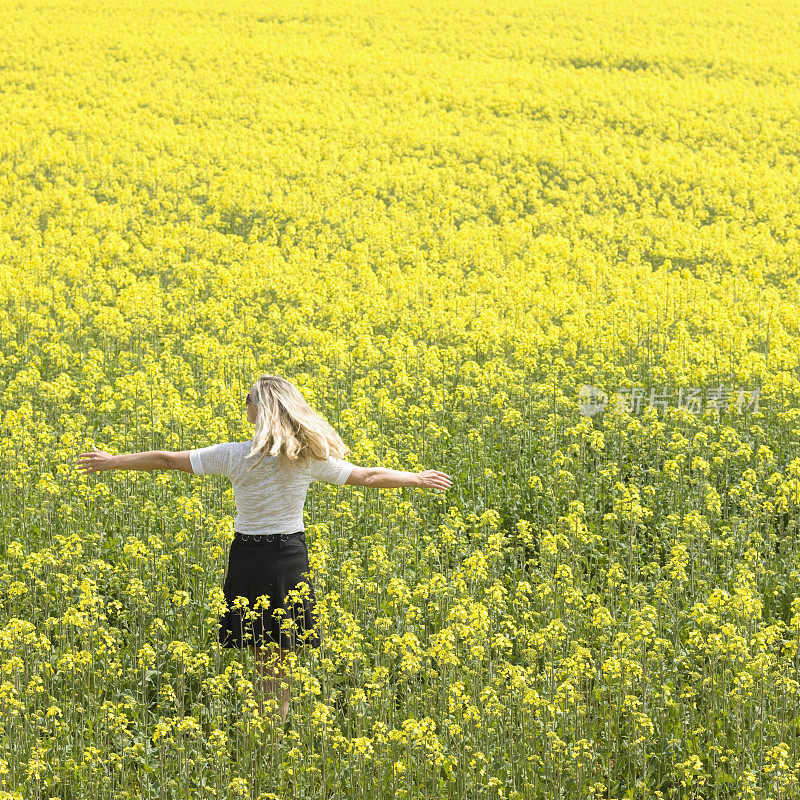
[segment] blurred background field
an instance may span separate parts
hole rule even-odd
[[[798,227],[800,220],[800,5],[796,2],[449,2],[435,3],[7,1],[0,8],[0,780],[2,798],[633,798],[792,798],[800,796],[800,605],[798,581],[800,478]],[[216,645],[216,622],[235,508],[227,480],[169,472],[79,474],[74,458],[94,445],[111,452],[186,449],[250,437],[243,397],[261,372],[292,379],[351,447],[352,464],[446,471],[455,482],[447,493],[311,485],[305,515],[324,646],[297,658],[288,733],[279,747],[271,718],[257,714],[249,659]],[[599,387],[758,387],[759,407],[695,413],[675,407],[582,416],[577,393],[583,384]]]

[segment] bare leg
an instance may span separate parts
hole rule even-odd
[[[291,689],[291,674],[287,667],[285,659],[288,651],[281,648],[276,644],[272,643],[264,646],[252,646],[259,668],[261,697],[259,697],[259,704],[262,714],[264,710],[264,698],[271,702],[277,701],[282,722],[285,723],[288,711]]]

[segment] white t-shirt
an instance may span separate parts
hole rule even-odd
[[[292,533],[304,530],[303,510],[309,484],[317,479],[343,486],[352,470],[352,464],[329,455],[327,461],[310,457],[304,465],[301,461],[284,468],[278,456],[272,457],[265,455],[259,464],[260,455],[245,458],[252,446],[252,439],[245,442],[227,442],[189,451],[190,463],[196,475],[221,474],[231,479],[237,511],[234,523],[235,531],[249,534]]]

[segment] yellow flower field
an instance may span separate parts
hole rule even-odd
[[[476,2],[408,3],[96,0],[50,4],[8,0],[0,6],[0,628],[0,799],[142,798],[587,800],[637,798],[770,800],[800,797],[800,237],[800,4],[792,2]],[[176,472],[78,473],[74,458],[94,445],[112,453],[196,448],[250,438],[243,396],[263,372],[289,378],[342,435],[354,464],[447,471],[454,485],[443,494],[313,483],[305,508],[323,647],[294,657],[289,727],[279,744],[273,714],[258,713],[252,659],[217,645],[216,628],[235,507],[228,480]],[[605,409],[588,416],[577,401],[584,386],[606,393]],[[703,391],[699,409],[674,401],[693,386]],[[646,400],[630,410],[620,402],[636,388]]]

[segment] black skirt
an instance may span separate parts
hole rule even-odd
[[[230,546],[228,567],[224,583],[224,595],[228,609],[219,620],[219,641],[224,647],[237,648],[253,645],[278,644],[285,650],[301,646],[320,647],[320,639],[316,623],[316,597],[313,584],[308,574],[309,566],[307,546],[304,534],[283,540],[278,536],[272,541],[245,541],[235,537]]]

